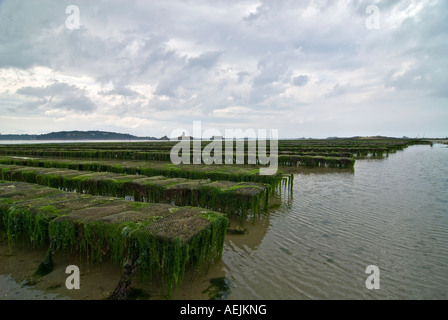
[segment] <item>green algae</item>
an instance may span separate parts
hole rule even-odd
[[[303,155],[281,155],[278,160],[280,165],[285,166],[303,166],[310,167],[333,168],[340,168],[342,169],[353,168],[355,163],[355,159],[346,157],[335,157]]]
[[[50,246],[43,260],[39,265],[37,269],[34,274],[34,276],[39,277],[45,276],[46,275],[52,272],[54,267],[53,256],[53,248]]]
[[[85,259],[89,263],[101,263],[106,254],[115,263],[122,265],[131,260],[138,264],[140,276],[144,279],[159,276],[165,289],[169,294],[173,288],[182,282],[186,266],[193,263],[200,268],[221,258],[225,234],[228,224],[228,219],[219,213],[191,207],[173,207],[169,205],[142,203],[138,204],[107,197],[97,201],[90,201],[88,196],[78,194],[80,202],[93,206],[68,212],[60,208],[62,203],[70,203],[53,196],[54,204],[48,204],[49,200],[45,197],[41,199],[45,205],[37,205],[37,198],[29,202],[23,199],[7,204],[7,211],[2,207],[2,219],[0,225],[4,231],[6,222],[6,230],[11,241],[30,241],[36,244],[49,246],[46,256],[34,275],[40,276],[51,272],[53,266],[52,253],[62,250],[71,252],[80,259]],[[18,183],[20,187],[32,190],[34,186]],[[4,195],[0,188],[0,198]],[[39,228],[40,222],[45,228]]]
[[[263,184],[244,182],[217,181],[199,180],[190,180],[182,178],[169,178],[161,176],[150,177],[102,172],[82,172],[69,169],[62,169],[40,168],[0,165],[2,172],[2,179],[42,184],[46,186],[55,187],[68,191],[73,191],[95,195],[118,197],[132,196],[138,201],[171,203],[175,205],[186,206],[197,206],[230,214],[237,214],[246,215],[250,212],[257,214],[266,209],[272,189],[269,184]]]
[[[0,159],[0,163],[5,164],[49,168],[65,168],[75,170],[86,171],[109,172],[125,174],[137,174],[150,177],[155,176],[164,176],[170,178],[201,179],[205,179],[215,181],[225,180],[239,182],[245,181],[252,182],[267,183],[274,187],[278,185],[282,182],[282,175],[281,171],[274,175],[259,175],[259,168],[249,169],[244,166],[222,165],[218,166],[204,165],[176,165],[169,163],[153,163],[149,164],[135,161],[131,162],[116,163],[110,160],[104,161],[92,161],[56,159],[20,159],[12,157],[4,157]]]

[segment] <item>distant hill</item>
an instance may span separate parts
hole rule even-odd
[[[97,131],[63,131],[59,132],[54,132],[46,134],[37,135],[23,134],[25,135],[16,134],[12,134],[0,135],[0,140],[159,140],[158,138],[152,137],[139,137],[129,134],[117,133],[113,132]]]

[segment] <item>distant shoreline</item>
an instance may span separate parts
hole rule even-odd
[[[45,134],[0,134],[0,144],[23,144],[30,143],[34,144],[45,143],[60,143],[93,142],[142,142],[165,141],[172,141],[166,135],[160,138],[154,137],[140,137],[129,134],[101,131],[63,131],[59,132],[53,132]],[[341,140],[374,140],[378,139],[385,140],[398,140],[402,139],[409,140],[413,140],[446,141],[448,138],[416,138],[404,137],[370,136],[354,136],[351,137],[305,138],[281,138],[277,140]],[[213,140],[211,139],[206,139],[194,138],[190,140]],[[253,140],[249,138],[245,138],[241,140]],[[224,141],[229,139],[223,138]]]
[[[0,141],[10,140],[13,141],[50,141],[54,140],[61,141],[90,141],[94,140],[107,141],[150,141],[167,140],[166,136],[161,138],[151,137],[139,137],[129,134],[118,133],[114,132],[100,131],[62,131],[58,132],[53,132],[45,134],[8,134],[0,135]]]
[[[163,142],[167,140],[143,140],[145,139],[137,140],[101,140],[90,140],[86,139],[82,140],[24,140],[26,139],[18,140],[1,140],[0,138],[0,145],[5,144],[9,144],[7,145],[14,144],[48,144],[75,143],[108,143],[108,142],[112,143],[147,142]]]

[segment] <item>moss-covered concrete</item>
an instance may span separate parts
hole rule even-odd
[[[228,219],[220,213],[193,207],[177,207],[167,204],[137,203],[114,198],[71,193],[28,183],[2,181],[0,185],[0,235],[6,235],[11,243],[23,241],[39,246],[48,246],[49,249],[38,272],[51,272],[51,256],[54,251],[69,250],[80,259],[85,259],[90,263],[100,263],[107,254],[113,261],[121,265],[130,260],[138,267],[143,278],[161,277],[168,292],[182,281],[186,265],[191,263],[201,266],[205,263],[211,263],[221,257]]]
[[[199,165],[195,164],[187,165],[182,164],[176,165],[171,163],[156,161],[118,160],[106,160],[108,159],[96,160],[62,159],[50,158],[43,158],[37,159],[9,156],[1,156],[0,163],[4,164],[26,166],[49,168],[64,168],[83,171],[99,171],[132,174],[138,174],[150,177],[155,176],[163,176],[171,178],[202,179],[216,181],[223,180],[239,182],[256,182],[269,184],[273,187],[278,186],[284,179],[282,172],[280,171],[275,175],[260,175],[258,166],[232,165],[207,165],[203,164]]]
[[[243,216],[251,213],[256,215],[265,209],[272,191],[270,185],[248,182],[212,181],[200,179],[194,180],[182,178],[169,178],[162,176],[147,177],[140,175],[130,175],[106,172],[94,172],[55,168],[30,167],[0,164],[0,178],[5,180],[35,183],[68,191],[74,191],[87,194],[120,197],[132,196],[135,200],[144,202],[167,203],[184,206],[199,206],[204,208],[229,214],[238,214]]]

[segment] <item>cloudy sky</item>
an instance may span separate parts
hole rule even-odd
[[[275,0],[117,1],[66,1],[0,0],[0,133],[24,133],[37,134],[66,130],[101,130],[160,137],[180,128],[192,131],[193,121],[201,121],[203,130],[213,128],[224,133],[224,129],[278,129],[279,138],[369,135],[442,137],[448,134],[448,0],[368,0],[356,1],[314,0],[292,1]],[[75,5],[80,13],[70,10],[69,5]]]

